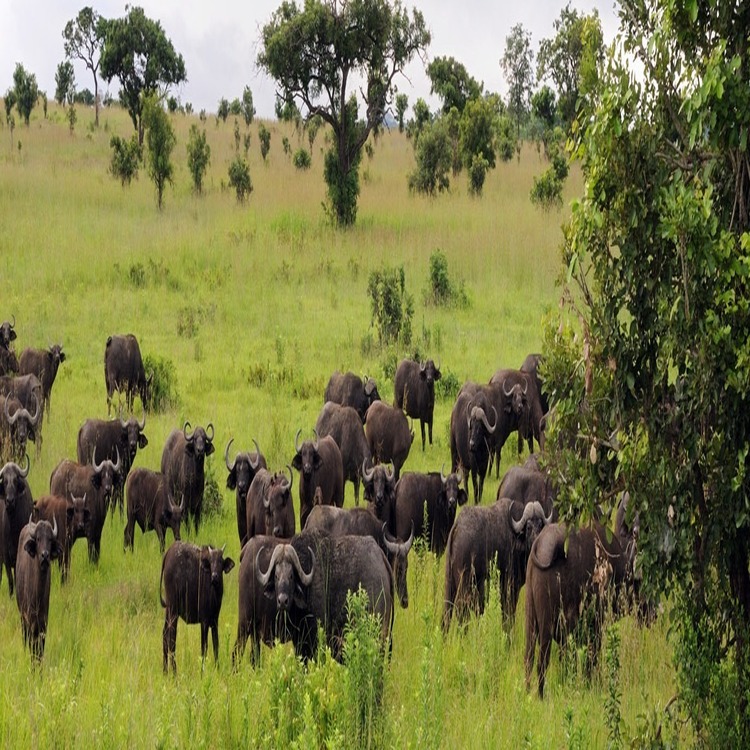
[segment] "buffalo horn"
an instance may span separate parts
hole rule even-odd
[[[141,432],[145,429],[146,419],[145,408],[144,410],[142,422],[138,422],[138,427]]]
[[[33,514],[34,513],[30,514],[28,525],[29,527],[29,532],[32,537],[35,537],[35,534],[37,525],[38,524],[33,522]]]
[[[231,445],[233,441],[233,438],[230,438],[225,450],[224,458],[226,467],[229,472],[231,472],[234,470],[236,463],[236,458],[230,467],[228,460],[229,450]]]
[[[540,505],[542,504],[537,501],[537,503],[540,507],[540,511],[544,518],[545,525],[547,525],[551,523],[553,519],[554,508],[551,509],[549,515],[544,515],[543,507]]]
[[[528,380],[525,379],[524,387],[523,390],[523,394],[525,395],[527,394],[528,386]]]
[[[291,544],[287,546],[292,559],[292,563],[296,570],[300,578],[300,581],[304,587],[308,587],[312,582],[315,565],[315,556],[310,546],[308,549],[312,558],[311,568],[307,575],[303,570],[298,555],[294,547]]]
[[[191,427],[190,421],[186,421],[183,426],[183,434],[187,442],[192,442],[194,435],[193,433],[188,434],[187,430]]]
[[[214,428],[213,423],[209,422],[206,428],[207,438],[208,442],[212,442],[214,437]],[[210,437],[208,434],[209,429],[210,431]]]
[[[20,476],[24,478],[28,476],[30,465],[30,461],[27,451],[24,454],[26,461],[25,469],[21,469],[17,464]]]
[[[15,328],[16,320],[15,322],[15,317],[16,316],[12,315],[13,322],[10,324],[10,328],[13,329]]]
[[[426,365],[425,364],[423,361],[420,361],[419,366],[420,372],[424,372],[425,370]]]
[[[32,425],[36,426],[38,422],[41,415],[40,409],[39,400],[36,395],[36,393],[31,393],[34,399],[35,405],[35,412],[33,417],[29,416],[31,421]]]
[[[314,450],[317,454],[318,451],[319,443],[319,437],[317,431],[313,428],[313,433],[315,437],[314,444]]]
[[[390,466],[390,471],[388,470],[388,466],[385,467],[386,476],[389,482],[392,482],[395,476],[395,471],[392,464]]]
[[[374,467],[369,471],[366,469],[367,459],[364,459],[362,466],[362,474],[364,481],[368,482],[372,481],[375,471]]]
[[[382,530],[385,546],[391,554],[401,557],[405,557],[408,553],[412,546],[414,538],[414,523],[412,520],[411,527],[411,532],[409,538],[404,542],[392,541],[386,527],[388,522],[384,522]]]
[[[13,393],[5,397],[4,410],[5,416],[7,421],[9,425],[13,425],[17,421],[19,409],[16,410],[12,416],[9,414],[8,405],[8,400],[13,397]]]
[[[286,467],[289,471],[289,481],[284,477],[281,482],[281,486],[284,491],[290,491],[293,483],[293,473],[292,468],[288,463]]]
[[[489,434],[493,434],[497,426],[497,413],[495,408],[493,405],[492,409],[495,414],[495,421],[494,426],[490,427],[487,416],[483,410],[481,410],[481,418],[483,423]]]
[[[457,482],[460,486],[463,480],[463,473],[462,468],[460,465],[457,470],[456,477],[457,475]]]
[[[260,464],[261,454],[257,441],[253,437],[252,442],[254,443],[256,450],[256,454],[254,459],[251,455],[249,461],[251,468],[256,472]]]
[[[259,560],[261,553],[265,548],[263,545],[256,554],[255,565],[256,577],[259,583],[265,588],[269,582],[274,568],[279,557],[283,555],[285,547],[290,545],[279,544],[273,550],[267,571],[264,574],[261,570]]]
[[[448,477],[444,474],[444,462],[441,467],[441,471],[440,471],[442,483],[444,487],[447,482]]]
[[[299,441],[299,437],[301,433],[301,429],[298,429],[296,434],[295,437],[295,452],[298,453],[300,452]]]
[[[57,523],[57,519],[55,514],[53,514],[53,536],[56,540],[57,536],[57,530],[58,532]]]
[[[180,510],[184,512],[185,508],[185,497],[183,492],[181,495],[181,499],[180,504],[179,506]]]
[[[545,519],[545,524],[547,521],[542,506],[538,501],[534,501],[525,505],[521,519],[517,522],[511,518],[511,522],[513,530],[516,534],[522,534],[526,523],[532,518],[536,516],[540,516]]]
[[[122,416],[121,410],[119,413],[120,415],[119,419],[120,419],[121,426],[123,430],[127,429],[128,423]]]
[[[118,474],[121,468],[121,458],[119,452],[119,447],[116,447],[116,461],[113,466],[113,472]]]
[[[506,380],[503,380],[502,387],[503,392],[506,397],[509,397],[511,394],[513,389],[512,385],[510,390],[506,390],[505,384]]]

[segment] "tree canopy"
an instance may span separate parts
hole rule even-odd
[[[437,57],[427,65],[426,71],[431,83],[431,93],[441,98],[443,102],[442,113],[448,113],[454,106],[460,114],[464,109],[468,101],[479,98],[482,94],[483,83],[477,81],[469,75],[464,65],[451,57]]]
[[[66,57],[81,60],[92,73],[94,81],[95,120],[95,126],[99,126],[99,105],[97,72],[99,68],[104,34],[104,21],[93,8],[85,6],[75,18],[67,22],[62,34],[64,41],[64,49]]]
[[[14,99],[17,110],[27,126],[29,125],[31,112],[36,103],[39,96],[39,91],[35,74],[26,71],[24,67],[21,63],[17,63],[13,74],[14,88]]]
[[[415,9],[410,16],[398,0],[352,0],[341,4],[318,0],[307,0],[301,10],[295,2],[283,2],[262,30],[258,65],[277,81],[279,101],[297,104],[307,117],[318,115],[332,130],[333,142],[325,160],[325,176],[331,213],[339,226],[354,224],[359,190],[358,170],[362,149],[372,131],[381,125],[395,94],[394,79],[415,56],[422,54],[431,41],[422,14]],[[360,104],[365,114],[360,118]]]
[[[609,58],[578,133],[576,151],[586,182],[582,199],[574,204],[563,247],[565,298],[572,321],[551,321],[547,331],[547,387],[556,402],[548,436],[549,460],[560,480],[564,518],[611,511],[621,491],[630,492],[630,513],[640,514],[639,566],[648,590],[670,596],[676,633],[675,646],[680,696],[700,742],[706,746],[748,747],[750,743],[750,253],[750,159],[747,148],[750,95],[747,47],[750,7],[713,3],[675,3],[670,0],[622,0],[621,35]],[[634,61],[643,75],[632,75]]]
[[[61,105],[71,104],[74,100],[76,91],[74,70],[71,61],[64,61],[58,64],[55,76],[56,87],[55,94],[55,100]]]
[[[508,88],[508,112],[516,121],[518,135],[520,136],[521,124],[528,118],[530,107],[533,79],[533,62],[534,54],[531,48],[531,33],[520,24],[516,24],[506,38],[506,47],[503,56],[500,60],[500,64],[504,72]]]
[[[119,99],[129,113],[141,145],[143,141],[144,128],[142,120],[144,98],[153,93],[164,96],[171,86],[186,81],[186,71],[182,55],[177,53],[172,43],[166,36],[160,22],[149,19],[141,7],[126,7],[126,17],[104,21],[104,45],[100,60],[101,76],[109,82],[116,77],[120,83]]]

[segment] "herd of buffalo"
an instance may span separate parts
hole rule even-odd
[[[415,438],[410,419],[420,421],[423,452],[432,443],[435,384],[442,374],[433,361],[402,361],[396,370],[394,406],[382,402],[374,379],[337,371],[331,376],[314,430],[304,438],[298,429],[292,461],[283,471],[270,471],[257,443],[230,458],[231,439],[224,452],[228,488],[235,491],[239,546],[239,621],[233,660],[241,658],[250,638],[254,660],[262,644],[288,639],[305,659],[316,653],[319,625],[333,654],[340,659],[348,592],[364,589],[370,610],[380,618],[384,648],[390,649],[395,600],[408,607],[407,564],[414,538],[421,538],[436,556],[445,556],[444,630],[484,610],[491,570],[497,569],[503,618],[512,623],[521,587],[525,584],[526,682],[530,681],[538,643],[538,690],[542,696],[552,640],[562,644],[575,629],[584,604],[594,606],[599,623],[605,606],[639,606],[635,562],[638,521],[627,514],[627,495],[623,495],[611,535],[600,522],[572,530],[556,522],[555,485],[540,464],[548,404],[538,373],[539,355],[530,355],[519,369],[498,369],[486,384],[466,382],[460,390],[450,413],[451,472],[401,473]],[[0,325],[0,573],[4,566],[11,596],[15,589],[24,638],[35,660],[42,659],[49,608],[51,561],[58,560],[63,583],[69,575],[72,544],[79,538],[87,539],[89,560],[98,562],[103,527],[108,513],[125,513],[124,547],[133,550],[136,523],[143,532],[155,530],[163,555],[158,593],[166,614],[163,632],[163,669],[174,672],[177,622],[200,623],[203,659],[211,629],[214,656],[218,658],[218,622],[223,596],[223,578],[236,564],[219,548],[180,541],[181,525],[199,534],[205,481],[204,460],[214,452],[214,425],[177,427],[166,438],[159,472],[133,466],[138,451],[146,447],[145,418],[86,419],[78,432],[76,460],[63,459],[50,474],[50,493],[33,501],[28,482],[28,442],[39,444],[57,370],[65,358],[61,345],[14,354],[15,318]],[[115,391],[123,395],[131,414],[136,394],[146,406],[150,387],[136,337],[114,335],[106,340],[104,364],[108,411]],[[515,431],[520,453],[525,442],[531,455],[524,466],[512,466],[502,478],[495,503],[482,506],[483,483],[493,464],[498,478],[502,446]],[[353,482],[355,507],[344,510],[344,482]],[[297,481],[299,531],[291,491]],[[164,553],[167,528],[172,530],[175,542]],[[594,654],[601,628],[593,629]],[[467,505],[471,485],[475,505]]]

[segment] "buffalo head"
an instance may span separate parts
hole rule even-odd
[[[517,510],[523,505],[515,500],[511,505],[510,518],[510,523],[514,533],[517,537],[525,542],[526,549],[530,550],[534,541],[544,526],[552,522],[553,513],[545,515],[542,505],[537,500],[524,505],[520,520],[513,519],[513,512]]]
[[[183,427],[183,432],[186,442],[186,451],[197,458],[202,458],[210,455],[214,452],[215,448],[213,444],[214,430],[212,423],[208,424],[205,429],[199,425],[192,433],[187,430],[191,427],[190,422],[186,421]]]
[[[202,577],[208,578],[212,589],[218,589],[223,591],[223,580],[222,576],[229,573],[233,568],[235,564],[231,557],[223,558],[224,548],[216,549],[209,545],[201,547],[200,554],[200,572]]]
[[[25,470],[17,464],[13,462],[6,463],[0,470],[0,500],[5,501],[6,511],[9,514],[14,514],[17,499],[27,490],[26,478],[29,472],[30,461],[27,454],[25,454],[26,462]]]
[[[133,417],[127,420],[121,419],[122,433],[121,443],[125,446],[131,463],[134,461],[138,449],[143,449],[148,445],[148,441],[146,437],[143,433],[145,426],[145,413],[142,422],[139,422]]]
[[[259,560],[264,548],[259,549],[255,561],[255,569],[257,580],[264,590],[264,595],[271,599],[275,598],[278,611],[288,612],[293,603],[301,609],[306,609],[306,590],[312,582],[315,566],[315,557],[312,549],[308,548],[312,559],[310,570],[307,574],[303,569],[296,551],[291,544],[279,544],[274,548],[267,571],[262,573]]]
[[[527,395],[528,385],[528,381],[524,380],[523,385],[516,383],[509,386],[506,385],[507,377],[502,384],[502,390],[506,400],[504,407],[505,413],[512,413],[520,417],[528,407]]]
[[[302,430],[298,430],[295,437],[295,455],[292,461],[292,466],[302,474],[306,479],[310,479],[314,472],[318,471],[322,464],[322,459],[318,450],[319,439],[317,431],[313,430],[315,441],[304,441],[300,447],[299,442],[299,437]]]
[[[424,362],[419,362],[419,373],[420,379],[426,383],[430,391],[434,390],[434,382],[441,378],[440,365],[436,366],[431,358]]]
[[[0,325],[0,345],[6,349],[9,349],[11,342],[15,340],[17,336],[15,329],[15,318],[13,315],[13,322],[5,321]]]
[[[402,607],[407,608],[409,603],[407,584],[408,560],[408,553],[412,546],[414,538],[414,525],[412,521],[410,537],[404,542],[399,542],[390,536],[387,530],[387,522],[384,522],[382,529],[384,539],[384,543],[388,551],[391,565],[395,581],[396,592],[398,596]]]
[[[36,523],[29,519],[29,536],[24,545],[24,549],[29,556],[33,558],[39,557],[39,566],[44,572],[48,569],[51,561],[59,558],[62,554],[62,549],[57,537],[57,521],[55,516],[52,525],[47,521],[41,521]]]
[[[366,459],[362,464],[362,474],[364,486],[364,494],[365,500],[372,503],[375,514],[380,520],[388,520],[395,493],[395,473],[392,466],[389,468],[380,464],[368,470]]]
[[[238,453],[230,466],[229,460],[229,451],[234,438],[231,438],[227,445],[224,456],[225,464],[228,471],[227,484],[227,488],[231,490],[237,490],[240,497],[245,497],[249,488],[253,478],[258,469],[264,467],[264,462],[257,442],[253,439],[256,451],[254,455],[248,452]]]
[[[455,510],[457,506],[466,504],[468,500],[467,491],[460,486],[464,479],[463,472],[459,466],[458,472],[453,472],[446,476],[444,473],[444,465],[441,470],[442,491],[440,497],[441,501],[445,502],[446,506],[449,511]]]
[[[287,536],[286,531],[288,511],[292,506],[291,488],[292,484],[292,468],[288,466],[289,472],[289,479],[282,473],[274,473],[263,499],[265,514],[265,531],[267,535],[278,537]]]
[[[66,525],[70,541],[80,538],[86,537],[89,525],[91,513],[89,508],[86,504],[86,494],[82,497],[76,497],[71,493],[70,497],[67,501],[66,506]]]
[[[494,416],[494,423],[490,425],[486,412],[482,406],[471,406],[468,416],[469,450],[473,452],[479,450],[481,446],[486,443],[486,436],[494,433],[498,423],[497,411],[493,405],[492,409]]]

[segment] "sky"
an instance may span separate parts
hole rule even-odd
[[[194,111],[216,112],[219,99],[241,97],[245,85],[251,89],[258,117],[274,118],[275,84],[256,65],[261,30],[282,0],[131,0],[131,5],[140,5],[149,18],[160,21],[165,34],[185,60],[188,81],[172,92],[184,103],[191,102]],[[566,4],[563,0],[528,0],[513,3],[502,0],[403,0],[404,7],[420,9],[433,39],[427,51],[428,59],[453,56],[487,90],[507,94],[500,63],[511,28],[520,23],[531,35],[531,48],[536,54],[541,39],[554,37],[553,24]],[[19,61],[27,71],[36,75],[38,86],[52,98],[55,90],[55,71],[64,57],[62,30],[86,3],[107,19],[125,16],[125,3],[106,0],[0,0],[0,95],[13,85],[13,71]],[[398,90],[408,96],[409,108],[421,96],[434,110],[439,102],[430,95],[430,84],[421,61],[415,60],[406,71],[408,77],[397,77]],[[570,7],[587,14],[597,9],[601,20],[605,43],[611,42],[619,26],[614,0],[569,0]],[[77,89],[93,88],[93,74],[79,61],[74,61]],[[110,94],[117,96],[116,78],[109,86]],[[100,92],[107,92],[108,85],[100,80]]]

